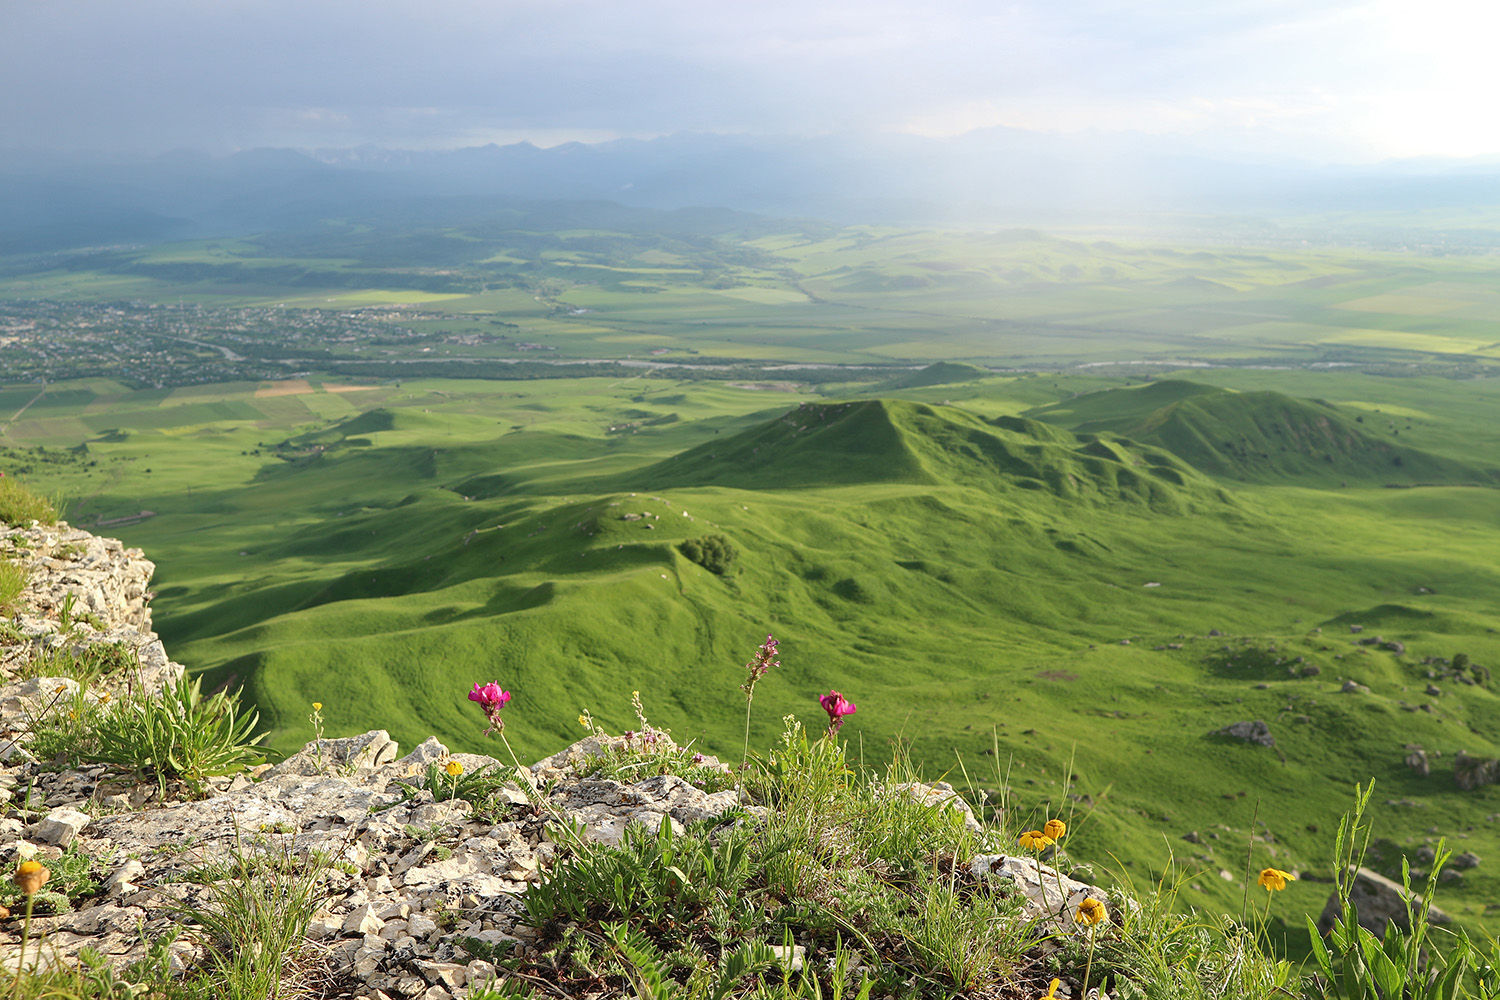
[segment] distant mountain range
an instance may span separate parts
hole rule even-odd
[[[435,210],[452,199],[603,200],[652,209],[707,207],[845,223],[1010,225],[1158,219],[1163,213],[1194,216],[1197,224],[1246,226],[1251,219],[1321,216],[1337,223],[1338,214],[1449,212],[1460,228],[1466,224],[1457,210],[1500,205],[1500,167],[1457,161],[1395,163],[1372,167],[1317,167],[1288,162],[1258,164],[1206,157],[1192,148],[1134,136],[1065,136],[990,128],[953,138],[823,136],[815,138],[693,134],[541,148],[525,143],[434,152],[362,148],[328,151],[254,149],[222,157],[184,151],[141,160],[18,151],[0,152],[0,253],[54,250],[78,246],[237,234],[301,226],[324,217]]]

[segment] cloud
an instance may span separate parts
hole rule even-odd
[[[1402,81],[1408,143],[1437,151],[1457,145],[1479,102],[1444,98],[1422,81],[1426,71],[1448,92],[1483,83],[1494,93],[1493,71],[1465,70],[1440,60],[1440,47],[1456,37],[1478,47],[1494,30],[1452,31],[1470,5],[1438,0],[1430,22],[1401,0],[1377,3],[1334,0],[1016,0],[1007,4],[965,0],[833,2],[774,0],[735,6],[678,0],[357,0],[133,0],[49,0],[0,10],[0,87],[9,96],[0,112],[4,145],[126,148],[381,145],[426,147],[463,145],[480,137],[601,138],[689,131],[800,133],[895,130],[937,135],[997,124],[1041,130],[1131,130],[1157,134],[1263,134],[1272,145],[1297,140],[1343,150],[1395,148],[1371,112]]]

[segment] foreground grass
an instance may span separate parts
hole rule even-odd
[[[1496,1000],[1495,949],[1426,925],[1428,901],[1409,905],[1409,933],[1391,927],[1382,939],[1354,925],[1346,878],[1336,883],[1346,913],[1304,969],[1276,954],[1266,933],[1266,914],[1284,903],[1274,891],[1262,892],[1239,917],[1206,915],[1185,905],[1174,883],[1073,889],[1032,906],[991,858],[1036,858],[1042,888],[1069,871],[1109,885],[1071,851],[1070,823],[1053,815],[1039,830],[1017,834],[1010,802],[991,803],[981,824],[944,787],[922,784],[901,747],[882,768],[860,770],[834,733],[812,736],[790,716],[778,741],[741,770],[727,770],[678,748],[641,715],[642,729],[621,742],[594,727],[609,748],[603,756],[574,762],[580,775],[631,780],[645,774],[678,774],[713,788],[736,788],[744,806],[685,829],[630,827],[619,847],[593,842],[561,812],[548,829],[560,851],[521,899],[531,945],[523,953],[475,939],[456,939],[466,954],[494,963],[496,978],[468,986],[466,1000],[557,997],[585,1000],[792,1000],[979,997],[1000,1000],[1102,996],[1131,1000],[1398,1000]],[[304,938],[324,898],[329,858],[298,856],[259,837],[237,846],[223,862],[187,870],[188,878],[209,888],[201,903],[181,910],[182,933],[153,942],[145,959],[121,970],[89,952],[75,968],[33,971],[49,945],[28,935],[22,971],[0,985],[9,1000],[268,1000],[347,995],[360,988],[330,970]],[[28,882],[41,865],[21,865],[6,900],[29,911],[33,899],[93,894],[89,860],[71,852],[54,861],[47,892]],[[1371,836],[1366,786],[1338,830],[1335,865],[1341,871],[1361,864]],[[196,956],[182,968],[180,941]]]
[[[13,478],[0,477],[0,524],[27,526],[33,520],[49,525],[56,522],[59,512],[53,503]]]
[[[958,799],[933,805],[901,750],[878,772],[859,772],[832,735],[813,737],[790,718],[779,741],[740,774],[744,808],[686,829],[631,827],[619,848],[593,843],[559,813],[551,830],[562,851],[548,872],[521,899],[537,946],[522,956],[480,941],[459,941],[471,954],[496,962],[498,979],[470,985],[469,1000],[540,996],[665,998],[982,997],[1031,1000],[1057,980],[1082,997],[1087,984],[1119,996],[1257,998],[1281,995],[1294,978],[1290,965],[1259,950],[1248,927],[1175,912],[1170,894],[1103,891],[1082,902],[1059,899],[1057,912],[1027,911],[1012,882],[973,869],[973,858],[1017,853],[1016,836],[1003,822],[973,823]],[[226,862],[191,870],[190,878],[210,888],[203,903],[181,911],[182,939],[198,948],[198,959],[173,972],[174,938],[155,942],[145,960],[121,970],[88,953],[77,968],[19,974],[2,995],[18,1000],[207,1000],[275,1000],[349,989],[327,976],[303,937],[323,898],[324,857],[299,858],[266,843],[240,844]],[[645,772],[676,771],[723,786],[726,776],[676,750],[663,732],[645,725],[625,750],[579,768],[628,780]],[[70,895],[96,889],[60,860],[52,891]],[[1068,869],[1066,825],[1054,820],[1054,864]],[[47,951],[44,939],[28,942],[28,969]],[[15,879],[31,904],[24,866]]]

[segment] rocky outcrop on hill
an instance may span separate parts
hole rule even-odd
[[[757,823],[766,810],[741,804],[735,790],[707,791],[669,773],[625,783],[600,774],[599,754],[622,750],[624,739],[594,735],[521,771],[488,756],[453,753],[433,738],[404,753],[384,730],[313,742],[285,760],[228,778],[208,778],[201,799],[162,802],[148,789],[112,784],[104,769],[59,770],[29,753],[35,727],[51,700],[79,690],[69,677],[35,676],[38,650],[122,642],[139,654],[140,666],[101,675],[82,695],[106,700],[112,684],[134,683],[156,691],[181,676],[150,629],[147,585],[152,567],[140,552],[60,526],[6,532],[0,539],[23,539],[35,569],[30,604],[6,647],[7,683],[0,687],[0,732],[7,752],[0,770],[0,872],[31,858],[62,868],[64,856],[94,858],[95,886],[40,907],[31,932],[47,941],[40,960],[67,965],[88,947],[119,967],[140,959],[214,899],[212,871],[231,878],[236,859],[261,854],[321,869],[322,902],[308,928],[309,962],[319,964],[332,996],[450,1000],[496,976],[498,955],[529,956],[542,941],[527,921],[522,896],[561,856],[585,842],[619,844],[631,823],[679,831],[694,822]],[[1024,917],[1070,929],[1079,902],[1106,894],[1028,858],[989,854],[962,861],[974,880],[1014,894]],[[451,766],[469,776],[484,771],[508,777],[482,814],[466,800],[435,793],[430,776]],[[888,790],[936,809],[955,810],[971,830],[980,827],[967,805],[945,784],[901,783]],[[168,945],[174,968],[188,968],[204,955],[191,926]],[[19,960],[20,920],[0,920],[0,968],[14,969]],[[68,594],[70,609],[88,607],[92,621],[59,620]],[[729,768],[706,756],[694,766],[724,774]]]
[[[1460,789],[1471,790],[1488,785],[1500,783],[1500,760],[1492,758],[1480,758],[1472,756],[1460,750],[1454,757],[1454,770],[1455,782]]]
[[[1266,723],[1261,720],[1236,722],[1214,731],[1208,735],[1237,739],[1267,747],[1275,747],[1275,741]]]
[[[61,703],[79,691],[77,681],[65,676],[49,676],[47,668],[62,659],[91,660],[98,679],[86,696],[95,700],[127,685],[149,691],[158,690],[182,676],[182,666],[171,662],[152,628],[148,585],[156,566],[138,549],[128,549],[118,540],[98,537],[60,521],[54,526],[0,527],[0,554],[25,566],[29,575],[20,606],[0,633],[0,761],[19,753],[18,740],[48,705]]]

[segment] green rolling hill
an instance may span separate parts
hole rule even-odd
[[[972,364],[949,362],[937,362],[919,370],[890,380],[874,387],[877,392],[883,393],[901,390],[942,385],[967,383],[993,376],[993,371]]]
[[[723,441],[709,442],[639,472],[632,480],[661,487],[718,485],[757,490],[879,483],[905,483],[972,487],[996,496],[1030,492],[1107,507],[1140,506],[1159,512],[1179,512],[1204,503],[1229,503],[1228,495],[1165,450],[1137,445],[1108,435],[1075,435],[1038,421],[1006,416],[986,419],[958,408],[887,399],[806,404],[774,420]]]
[[[1500,485],[1500,469],[1439,456],[1400,444],[1398,428],[1383,433],[1329,404],[1268,391],[1238,392],[1174,380],[1154,383],[1141,388],[1113,389],[1030,410],[1028,415],[1082,432],[1107,432],[1167,450],[1202,472],[1226,479],[1251,482],[1330,481],[1401,485],[1426,484],[1467,484]]]

